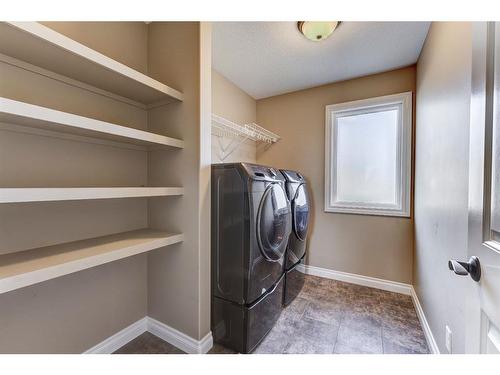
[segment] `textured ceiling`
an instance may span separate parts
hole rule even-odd
[[[258,99],[329,83],[376,73],[410,65],[417,61],[430,24],[429,22],[343,22],[328,39],[318,42],[309,41],[298,32],[295,22],[214,22],[213,27],[213,68],[253,97]]]

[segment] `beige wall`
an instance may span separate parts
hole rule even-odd
[[[218,72],[212,69],[212,112],[234,122],[242,124],[256,121],[256,100],[238,87]]]
[[[136,321],[146,315],[147,299],[147,266],[146,255],[139,255],[73,274],[0,295],[0,353],[81,353]]]
[[[417,96],[415,206],[415,237],[414,286],[441,353],[445,353],[445,325],[449,325],[453,333],[453,353],[465,352],[465,331],[464,292],[471,280],[457,277],[447,269],[447,260],[452,259],[462,260],[467,258],[468,182],[469,115],[471,88],[471,70],[472,28],[470,23],[448,23],[434,22],[431,26],[417,65]]]
[[[122,63],[143,73],[147,74],[147,55],[148,25],[144,22],[41,22],[46,26],[79,42]]]
[[[256,122],[256,100],[235,85],[219,73],[212,69],[212,112],[238,124],[242,124]],[[256,162],[256,146],[254,142],[250,141],[245,141],[229,156],[225,160],[221,160],[221,152],[220,147],[226,147],[231,140],[226,137],[219,138],[212,135],[212,163],[227,162]]]
[[[412,282],[412,259],[413,231],[411,219],[360,215],[324,213],[324,157],[325,109],[326,105],[409,91],[415,92],[415,66],[402,69],[299,91],[257,101],[257,122],[264,127],[280,135],[282,139],[266,151],[258,152],[257,159],[258,163],[299,171],[305,175],[309,182],[312,193],[313,206],[312,223],[306,263],[313,266],[401,282],[408,283]]]

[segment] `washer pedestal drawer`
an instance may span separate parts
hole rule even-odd
[[[241,353],[251,353],[270,331],[280,316],[282,309],[283,291],[284,277],[282,277],[266,295],[251,306],[239,305],[216,297],[212,299],[212,332],[215,342],[229,348]]]
[[[301,261],[299,261],[289,270],[285,274],[285,278],[283,298],[283,305],[286,306],[290,304],[298,295],[302,289],[305,281],[305,275],[297,270],[297,268]],[[305,258],[303,257],[301,260]]]

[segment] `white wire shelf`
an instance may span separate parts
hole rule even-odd
[[[280,140],[280,137],[276,134],[254,123],[251,123],[240,125],[215,114],[212,114],[212,134],[217,136],[220,150],[219,158],[222,162],[230,156],[241,144],[247,140],[270,145]],[[230,143],[224,144],[223,139],[228,138]]]
[[[254,123],[240,125],[235,123],[220,116],[213,114],[212,117],[212,134],[219,136],[232,137],[242,137],[257,142],[275,143],[281,138],[274,133]]]

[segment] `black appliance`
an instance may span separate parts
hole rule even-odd
[[[304,274],[298,271],[298,266],[305,257],[306,251],[306,244],[309,220],[310,216],[310,202],[306,180],[299,172],[287,170],[280,170],[286,180],[286,189],[287,195],[291,203],[292,215],[292,229],[286,252],[284,265],[285,271],[283,302],[285,306],[291,303],[300,292],[304,284],[305,279]]]
[[[242,353],[251,352],[273,327],[282,310],[284,257],[291,229],[291,207],[285,191],[285,179],[279,171],[265,166],[244,163],[212,164],[211,196],[212,208],[211,271],[212,310],[211,321],[212,331],[215,342]]]

